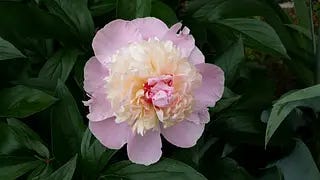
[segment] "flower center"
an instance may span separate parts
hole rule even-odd
[[[143,84],[144,93],[144,97],[147,103],[152,103],[155,107],[159,108],[168,107],[172,101],[173,99],[173,89],[174,91],[173,83],[173,79],[172,75],[160,75],[162,76],[158,77],[149,78],[146,83]]]
[[[126,47],[120,49],[117,53],[112,56],[112,61],[109,65],[109,75],[106,81],[106,88],[109,100],[116,117],[116,122],[120,123],[125,121],[131,126],[133,131],[142,135],[149,130],[159,130],[161,126],[165,128],[172,126],[184,120],[187,116],[191,114],[194,102],[194,96],[193,98],[194,89],[200,86],[202,77],[193,65],[189,62],[187,58],[182,57],[180,50],[170,41],[161,41],[154,38],[149,40],[130,44]]]

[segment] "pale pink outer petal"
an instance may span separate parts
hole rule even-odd
[[[122,123],[117,123],[115,122],[115,118],[114,117],[102,121],[96,122],[89,121],[89,128],[90,130],[97,139],[105,146],[110,149],[120,149],[123,145],[127,143],[128,135],[131,131],[131,130],[127,123],[126,122]]]
[[[103,65],[107,66],[110,62],[112,55],[114,55],[120,48],[124,47],[130,43],[134,42],[138,42],[142,40],[142,37],[139,31],[135,25],[129,21],[119,19],[113,21],[109,23],[103,28],[98,31],[95,36],[93,40],[92,46],[93,46],[94,53],[97,58]]]
[[[103,92],[98,92],[91,95],[91,99],[84,104],[87,106],[89,106],[89,113],[87,116],[87,118],[91,121],[101,121],[106,119],[112,117],[114,113],[112,110],[111,104],[107,98],[107,94],[106,93],[102,91]]]
[[[143,38],[143,39],[148,40],[149,38],[153,38],[155,37],[159,39],[161,39],[169,29],[165,23],[158,19],[153,17],[148,17],[144,18],[138,18],[131,21],[130,23],[134,24],[139,30]]]
[[[103,88],[103,87],[105,84],[104,78],[108,76],[109,72],[108,69],[103,66],[95,57],[91,57],[87,62],[84,68],[84,89],[87,93],[91,94],[97,90],[98,89]]]
[[[161,151],[162,145],[160,134],[160,132],[158,131],[149,130],[142,136],[138,134],[133,135],[131,132],[131,136],[128,141],[127,147],[127,151],[129,159],[133,162],[139,164],[149,165],[154,163],[158,161],[160,158],[162,154],[162,149]]]
[[[199,111],[198,113],[200,121],[200,123],[208,123],[210,120],[210,115],[208,109],[209,108],[205,108],[205,109]]]
[[[192,64],[196,65],[197,64],[205,63],[205,58],[204,56],[198,47],[195,47],[192,51],[190,55],[189,60]]]
[[[180,23],[175,23],[164,36],[162,39],[163,40],[169,40],[173,42],[173,44],[177,46],[177,48],[179,48],[181,52],[183,57],[189,57],[191,53],[195,47],[195,41],[192,35],[189,34],[189,29],[185,27],[182,31],[183,32],[178,33],[178,32],[182,26],[182,24]]]
[[[196,101],[195,109],[199,110],[209,106],[211,107],[215,106],[215,103],[220,99],[221,99],[224,89],[224,72],[217,66],[212,64],[202,63],[203,64],[199,64],[195,65],[199,72],[201,73],[202,77],[202,84],[199,88],[195,90],[194,97]]]
[[[185,120],[173,126],[166,128],[162,128],[161,131],[162,134],[170,143],[183,148],[188,148],[194,146],[199,138],[200,138],[204,130],[205,124],[201,123],[202,124],[196,124],[187,120]]]
[[[185,119],[196,124],[203,124],[203,123],[205,124],[209,122],[210,120],[210,115],[207,108],[204,108],[204,109],[197,111],[194,112]]]

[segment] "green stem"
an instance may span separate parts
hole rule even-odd
[[[310,25],[311,29],[310,29],[312,37],[312,43],[313,43],[312,45],[313,49],[313,53],[316,54],[316,43],[314,30],[313,15],[313,9],[312,0],[309,0],[309,9],[310,21]]]
[[[320,48],[319,43],[320,45],[320,27],[318,30],[318,43],[316,55],[315,60],[316,61],[315,72],[316,77],[315,78],[315,82],[316,84],[320,84]]]

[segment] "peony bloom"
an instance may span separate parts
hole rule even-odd
[[[136,19],[131,21],[119,20],[112,21],[103,28],[99,30],[93,40],[93,48],[95,56],[87,62],[84,71],[84,88],[90,98],[85,104],[89,109],[89,128],[96,138],[105,146],[111,149],[118,149],[127,143],[127,151],[129,159],[135,163],[147,165],[157,162],[162,154],[162,144],[160,134],[168,141],[176,146],[185,148],[194,146],[204,131],[205,124],[209,122],[210,118],[207,107],[212,106],[221,98],[224,87],[224,73],[220,68],[212,64],[206,64],[202,53],[195,45],[195,41],[189,29],[185,27],[181,30],[182,24],[178,23],[169,28],[159,19],[149,17]]]

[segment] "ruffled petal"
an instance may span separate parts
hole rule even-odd
[[[95,57],[91,57],[87,62],[84,68],[84,89],[87,93],[91,94],[97,90],[98,89],[102,88],[105,84],[105,83],[104,79],[108,76],[109,72],[107,68],[105,68]]]
[[[111,104],[107,97],[106,93],[102,92],[98,92],[91,95],[91,99],[88,101],[84,102],[86,106],[89,106],[89,113],[87,116],[87,118],[91,121],[100,121],[113,117],[114,113],[112,110]]]
[[[139,30],[141,34],[143,39],[147,40],[150,38],[155,38],[161,39],[169,29],[165,23],[158,19],[153,17],[148,17],[144,18],[138,18],[131,21],[130,23],[134,24]]]
[[[207,108],[204,108],[204,109],[194,112],[185,119],[196,124],[200,124],[204,123],[205,124],[209,122],[210,120],[210,115]]]
[[[158,131],[149,130],[142,136],[139,134],[132,134],[128,141],[127,150],[128,156],[131,161],[138,164],[150,165],[158,161],[160,158],[162,154],[162,149],[161,151],[162,146],[160,134],[160,132]]]
[[[161,134],[162,132],[162,134],[170,143],[183,148],[188,148],[194,146],[199,138],[200,138],[204,130],[205,124],[201,123],[202,124],[196,124],[187,120],[185,120],[173,126],[166,128],[162,128]]]
[[[194,95],[196,102],[196,109],[203,109],[208,106],[213,107],[217,101],[221,98],[224,90],[224,72],[217,66],[212,64],[202,63],[204,64],[199,64],[195,65],[199,72],[201,73],[202,77],[202,85],[197,89],[196,90]]]
[[[204,56],[198,47],[195,47],[192,51],[190,55],[189,60],[192,64],[196,65],[197,64],[205,63],[205,58]]]
[[[127,123],[117,123],[115,122],[115,118],[110,118],[105,120],[97,122],[89,121],[89,128],[90,130],[97,139],[105,146],[110,149],[120,149],[123,145],[127,143],[128,135],[131,131],[130,128]]]
[[[195,41],[192,35],[189,34],[190,30],[186,27],[183,28],[181,32],[179,32],[182,26],[182,24],[180,23],[176,23],[178,24],[173,25],[169,30],[164,36],[162,39],[163,40],[168,40],[172,41],[174,45],[175,45],[179,48],[181,52],[183,57],[189,57],[191,53],[195,47]]]
[[[110,62],[112,55],[116,53],[119,49],[133,42],[138,42],[142,40],[142,36],[137,28],[134,24],[124,20],[119,19],[113,21],[109,23],[103,28],[98,31],[95,36],[93,40],[92,46],[93,46],[94,53],[97,58],[103,65],[107,66]]]

